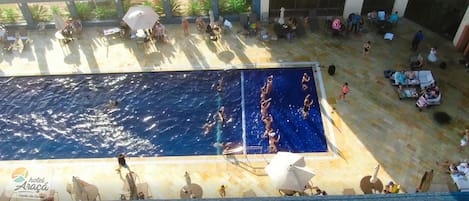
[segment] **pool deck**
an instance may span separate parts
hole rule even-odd
[[[324,67],[334,63],[337,67],[335,76],[329,76],[325,67],[314,73],[322,75],[326,96],[321,96],[324,119],[331,118],[332,127],[326,128],[331,151],[327,153],[307,154],[307,167],[316,173],[311,182],[331,194],[363,194],[360,184],[361,179],[372,174],[376,165],[381,165],[378,177],[384,184],[392,180],[401,185],[402,192],[414,192],[425,170],[435,169],[435,175],[432,184],[452,191],[456,190],[449,177],[435,162],[445,160],[456,161],[468,158],[469,148],[458,154],[457,148],[464,128],[469,126],[469,75],[457,61],[462,57],[450,41],[404,18],[395,29],[395,40],[385,41],[373,31],[362,35],[352,34],[344,38],[336,38],[321,30],[289,42],[282,39],[277,41],[263,42],[254,37],[247,37],[237,34],[238,27],[215,43],[205,40],[203,36],[197,33],[192,23],[190,36],[184,36],[179,25],[167,25],[171,43],[139,48],[134,41],[111,37],[103,38],[100,34],[101,28],[87,28],[80,38],[62,47],[54,37],[54,30],[48,30],[44,33],[30,31],[31,45],[21,55],[3,54],[0,58],[0,73],[3,76],[163,71],[242,68],[240,64],[249,64],[247,68],[264,68],[284,62],[300,62],[319,61]],[[193,183],[202,186],[204,198],[219,198],[217,188],[223,184],[227,186],[227,197],[260,196],[280,196],[263,170],[273,155],[239,156],[226,159],[222,156],[195,156],[179,157],[129,158],[127,163],[139,176],[139,182],[148,182],[154,199],[180,198],[180,192],[185,183],[184,172],[189,171]],[[27,167],[30,176],[50,178],[52,187],[57,191],[61,200],[67,200],[71,197],[66,191],[66,183],[71,181],[72,176],[77,176],[98,187],[103,200],[118,200],[123,190],[124,182],[116,171],[117,163],[115,158],[100,159],[7,161],[0,161],[0,187],[11,183],[11,172],[18,167]],[[423,69],[431,69],[443,94],[443,105],[432,107],[421,112],[416,109],[414,100],[399,100],[394,89],[383,75],[384,68],[400,69],[406,65],[411,54],[410,43],[414,33],[421,28],[426,38],[420,45],[420,51],[426,56],[431,46],[438,46],[438,58],[447,62],[449,66],[443,70],[436,65],[426,64]],[[435,122],[432,113],[443,110],[453,118],[450,124],[440,125]],[[351,90],[344,101],[337,100],[343,82],[348,82]],[[362,54],[363,43],[371,40],[372,48],[368,57]]]

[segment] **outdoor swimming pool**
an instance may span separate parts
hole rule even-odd
[[[326,152],[327,148],[323,125],[318,104],[313,105],[308,119],[303,119],[301,113],[304,97],[308,92],[312,95],[314,102],[318,102],[316,88],[312,79],[309,83],[309,91],[301,90],[301,77],[305,71],[313,78],[312,68],[300,68],[248,70],[205,71],[144,73],[29,77],[1,78],[0,102],[0,160],[66,158],[91,158],[114,157],[119,153],[126,153],[131,156],[162,156],[207,155],[220,154],[220,147],[213,146],[213,143],[230,142],[247,146],[247,153],[268,153],[268,140],[262,137],[265,128],[260,116],[260,90],[268,75],[274,75],[271,105],[269,111],[274,118],[273,129],[281,135],[279,150],[286,150],[294,152]],[[226,119],[224,124],[216,121],[217,111],[222,105],[225,109]],[[205,136],[203,128],[204,124],[214,122],[213,126]],[[222,80],[222,89],[219,93],[216,88],[218,80]]]

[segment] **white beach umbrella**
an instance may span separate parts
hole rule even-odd
[[[283,7],[281,7],[280,12],[280,17],[278,21],[279,24],[285,24],[284,14],[285,8]]]
[[[303,191],[305,187],[309,182],[310,180],[315,174],[309,170],[305,168],[305,164],[304,157],[300,155],[287,152],[278,152],[276,156],[272,159],[268,166],[265,169],[267,173],[273,182],[274,186],[278,189],[286,190]]]
[[[147,29],[148,29],[152,28],[155,23],[155,22],[159,20],[159,18],[158,14],[154,12],[154,11],[151,7],[145,6],[136,6],[129,8],[129,9],[123,18],[123,19],[132,30]]]
[[[60,16],[55,14],[53,16],[53,21],[54,19],[55,26],[57,30],[61,30],[65,28],[66,27],[66,23],[64,19]]]
[[[376,183],[377,179],[378,181],[378,177],[377,177],[380,167],[379,163],[374,169],[375,169],[373,174],[371,178],[370,179],[370,183],[374,183],[372,184]]]
[[[209,12],[209,16],[210,24],[212,27],[215,23],[214,16],[214,14],[212,10],[209,10],[208,14]]]

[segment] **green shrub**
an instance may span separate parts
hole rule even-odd
[[[58,6],[51,6],[50,10],[51,8],[51,13],[54,15],[62,16],[62,12]]]
[[[12,8],[5,8],[5,10],[3,12],[3,16],[6,20],[8,22],[12,23],[16,22],[16,15],[17,15],[15,10]]]
[[[172,15],[176,16],[180,16],[183,15],[183,11],[181,7],[181,5],[178,0],[170,0]],[[164,8],[164,5],[161,5],[162,8]],[[159,1],[162,2],[163,2],[164,1]],[[162,4],[164,3],[160,3]],[[164,10],[163,11],[164,13]]]
[[[94,13],[97,19],[103,20],[104,19],[108,19],[115,18],[117,16],[117,12],[115,8],[109,8],[101,6],[97,6],[94,11]]]
[[[223,14],[230,13],[239,13],[248,12],[251,5],[249,4],[251,3],[246,0],[219,0],[219,5],[220,13],[225,13]]]
[[[88,2],[76,2],[76,9],[78,14],[80,18],[80,19],[84,20],[88,20],[93,19],[94,15],[93,17],[92,13],[93,15],[93,11]]]
[[[190,16],[194,16],[203,15],[207,14],[208,11],[211,6],[211,4],[206,0],[192,0],[189,4],[188,10],[186,12],[187,15]]]
[[[29,7],[29,9],[31,13],[32,17],[35,22],[41,22],[48,21],[49,17],[48,16],[48,9],[45,7],[41,5],[37,5],[37,4]]]

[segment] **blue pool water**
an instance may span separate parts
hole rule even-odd
[[[322,152],[327,150],[323,126],[318,105],[312,107],[310,118],[303,121],[300,111],[305,93],[301,88],[301,77],[304,71],[312,76],[312,68],[209,71],[146,73],[61,76],[0,78],[0,145],[0,160],[67,158],[89,158],[114,157],[119,153],[126,153],[131,156],[148,156],[212,155],[220,153],[220,148],[212,144],[223,142],[243,143],[243,127],[242,114],[245,109],[246,146],[259,149],[248,149],[248,153],[267,153],[268,140],[261,137],[265,127],[260,118],[260,108],[259,101],[260,89],[268,75],[274,75],[272,102],[269,112],[274,116],[273,128],[282,135],[278,149],[296,152]],[[215,121],[218,109],[222,105],[225,109],[227,121],[223,124],[216,123],[206,136],[202,125]],[[310,81],[310,87],[313,99],[317,103],[314,81]],[[221,93],[216,91],[216,84],[219,79],[223,81]],[[245,104],[243,108],[241,95],[242,89],[244,85]],[[116,106],[109,104],[110,99],[118,102]]]

